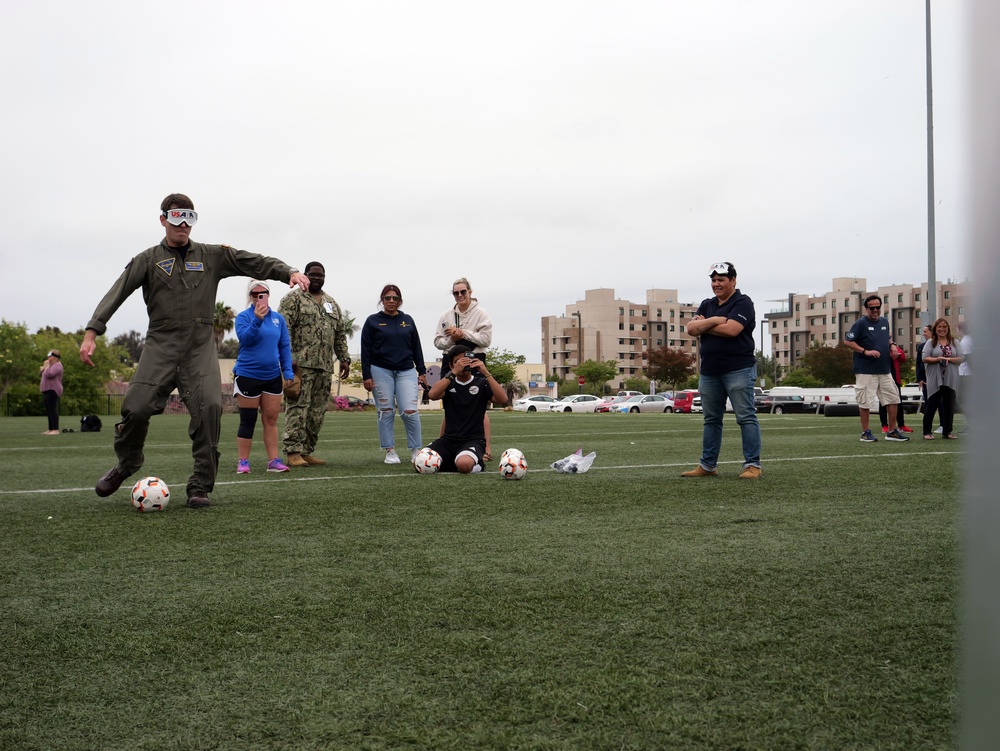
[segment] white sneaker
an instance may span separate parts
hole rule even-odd
[[[943,433],[943,427],[939,426],[934,432],[940,434]]]
[[[415,463],[417,456],[421,450],[420,448],[413,448],[415,449],[411,449],[411,464]]]
[[[393,448],[386,451],[384,463],[389,464],[400,464],[401,460]]]

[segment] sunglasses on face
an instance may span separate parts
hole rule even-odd
[[[162,212],[162,214],[171,225],[178,226],[185,223],[190,227],[197,223],[198,215],[196,211],[189,209],[170,209]]]
[[[877,305],[879,306],[869,306],[866,308],[870,311],[881,310],[881,305]]]
[[[400,296],[386,295],[383,299],[384,301],[389,302],[400,302],[401,300]]]
[[[452,294],[456,297],[463,296],[468,294],[468,290],[453,290]]]

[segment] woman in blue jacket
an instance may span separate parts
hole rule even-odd
[[[244,474],[250,473],[249,457],[259,409],[263,426],[263,440],[268,459],[267,472],[286,472],[290,470],[278,457],[278,438],[277,423],[283,395],[283,379],[290,382],[293,377],[290,339],[286,321],[282,315],[269,307],[269,286],[264,281],[252,280],[248,286],[249,306],[236,317],[235,327],[240,347],[234,370],[234,392],[239,407],[240,421],[237,436],[239,459],[237,473]]]
[[[401,311],[402,296],[398,286],[390,284],[384,287],[380,296],[380,310],[368,317],[361,332],[361,361],[365,390],[373,391],[378,414],[378,432],[381,446],[385,453],[385,464],[397,464],[401,461],[395,450],[394,419],[397,407],[404,425],[412,460],[422,444],[420,419],[418,409],[420,386],[427,387],[426,372],[419,335],[413,319]]]

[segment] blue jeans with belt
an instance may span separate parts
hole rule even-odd
[[[699,388],[702,404],[704,421],[703,434],[703,453],[699,463],[703,469],[711,471],[717,468],[722,441],[723,423],[727,397],[732,404],[741,433],[745,468],[752,466],[760,467],[761,433],[754,401],[754,385],[756,378],[756,365],[747,368],[728,372],[717,376],[700,375]]]

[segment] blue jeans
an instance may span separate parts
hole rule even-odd
[[[373,392],[378,413],[378,430],[381,447],[387,449],[395,446],[394,429],[394,417],[397,406],[406,431],[408,449],[420,448],[422,444],[420,417],[418,411],[419,388],[417,371],[413,369],[397,371],[382,368],[373,365],[371,369],[374,385]]]
[[[755,466],[760,468],[761,433],[754,402],[754,384],[756,377],[756,365],[748,368],[729,372],[718,376],[700,375],[699,388],[702,404],[704,421],[703,434],[703,453],[699,463],[703,469],[711,471],[717,468],[722,441],[723,423],[727,397],[733,405],[737,423],[741,430],[744,461],[743,467]]]

